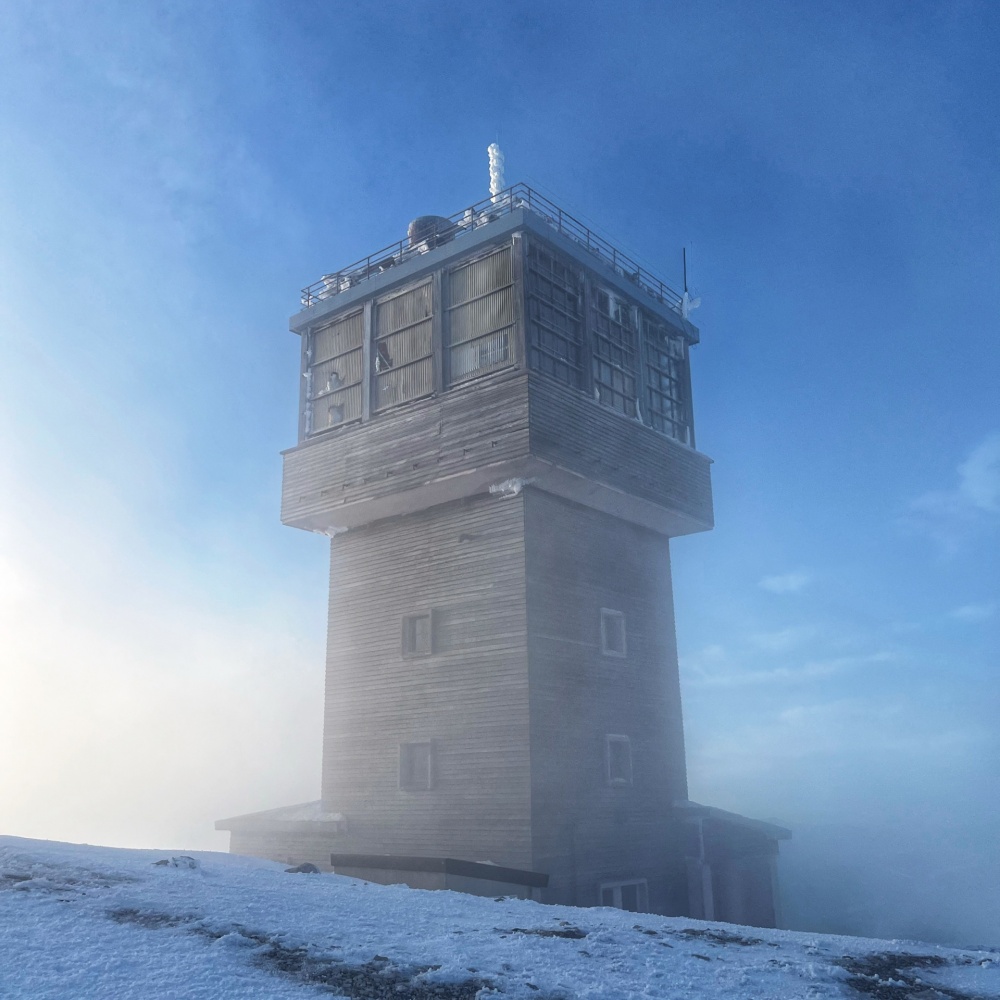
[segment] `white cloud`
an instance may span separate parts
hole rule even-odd
[[[785,651],[801,645],[815,636],[816,630],[810,626],[793,626],[770,632],[756,633],[750,637],[751,643],[761,649],[771,652]]]
[[[998,609],[998,602],[991,601],[982,603],[975,603],[961,606],[951,611],[950,616],[961,621],[973,623],[983,622],[994,617]]]
[[[960,548],[970,535],[983,528],[1000,524],[1000,433],[993,433],[982,441],[956,469],[957,484],[953,489],[930,491],[911,501],[909,514],[902,519],[904,526],[930,537],[947,551],[952,552]]]
[[[762,589],[779,594],[794,593],[803,589],[812,580],[809,575],[800,571],[795,572],[788,572],[783,574],[766,576],[761,579],[758,584]]]
[[[723,653],[712,653],[710,648],[692,656],[685,657],[682,666],[685,674],[689,676],[691,685],[696,688],[753,686],[779,684],[802,683],[830,677],[862,667],[896,662],[899,655],[886,649],[869,654],[810,660],[760,669],[748,668],[737,662],[730,661]]]
[[[959,484],[958,493],[963,499],[974,507],[989,513],[1000,514],[1000,433],[992,435],[974,449],[967,460],[959,466]]]

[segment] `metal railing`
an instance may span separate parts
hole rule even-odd
[[[587,249],[624,278],[635,284],[661,303],[680,312],[682,296],[603,237],[525,184],[515,184],[497,195],[485,199],[448,217],[426,238],[414,242],[404,238],[381,249],[338,271],[327,274],[302,290],[301,303],[306,307],[346,291],[360,283],[429,250],[476,230],[518,209],[530,210],[562,234]]]

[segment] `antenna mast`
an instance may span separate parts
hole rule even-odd
[[[501,193],[506,186],[504,174],[505,159],[498,143],[494,142],[488,146],[490,182],[490,192],[494,205],[499,202]]]

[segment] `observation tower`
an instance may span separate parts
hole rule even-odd
[[[490,197],[449,217],[423,216],[411,223],[407,237],[307,286],[290,327],[302,344],[298,442],[284,454],[282,521],[330,537],[331,560],[322,791],[318,802],[219,821],[231,834],[231,850],[387,882],[522,894],[546,901],[776,925],[775,860],[783,829],[688,801],[670,561],[671,539],[713,527],[710,459],[696,449],[689,358],[700,334],[688,317],[688,301],[607,241],[526,185],[502,186],[495,177]]]

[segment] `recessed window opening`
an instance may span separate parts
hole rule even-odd
[[[402,653],[404,657],[418,657],[431,655],[433,651],[433,617],[431,612],[404,616],[402,623]]]
[[[606,756],[607,780],[609,785],[632,785],[632,762],[630,742],[628,736],[618,735],[606,735]]]
[[[434,783],[432,742],[400,743],[399,764],[399,786],[401,790],[416,791],[432,789]]]
[[[648,908],[648,884],[646,879],[638,879],[627,881],[602,883],[599,887],[600,905],[618,908],[632,912],[646,912]]]
[[[600,612],[600,631],[601,651],[603,655],[623,658],[627,655],[625,616],[621,611],[606,608],[602,608]]]

